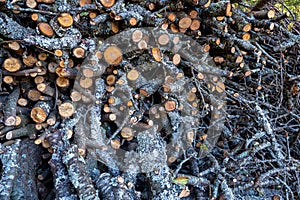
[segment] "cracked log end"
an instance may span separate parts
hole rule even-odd
[[[21,64],[19,60],[15,58],[9,57],[11,58],[7,58],[4,62],[3,65],[4,69],[5,69],[10,72],[15,72],[19,70],[20,70],[21,66]]]
[[[47,118],[48,115],[50,111],[50,105],[49,105],[45,102],[38,102],[31,111],[30,115],[33,120],[34,121],[38,123],[40,123],[44,122]]]

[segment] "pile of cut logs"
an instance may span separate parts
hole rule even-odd
[[[297,199],[300,195],[299,187],[300,79],[299,69],[300,41],[300,24],[289,10],[283,12],[274,2],[287,9],[281,1],[258,0],[252,4],[247,1],[225,0],[68,0],[30,0],[22,1],[0,0],[0,152],[1,166],[0,199],[120,199],[243,199],[253,197],[279,199]]]

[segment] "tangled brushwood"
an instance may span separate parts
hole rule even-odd
[[[300,199],[300,69],[300,25],[295,16],[283,2],[262,0],[253,1],[221,0],[49,0],[0,0],[0,158],[1,162],[0,199],[59,199],[63,200],[128,199],[155,199],[159,200],[192,199]]]

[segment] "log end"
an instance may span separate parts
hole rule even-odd
[[[105,7],[108,8],[112,7],[115,3],[115,0],[100,0],[101,4]]]
[[[40,22],[38,25],[38,27],[41,33],[46,36],[51,37],[54,35],[54,32],[52,28],[49,24],[44,22]]]
[[[21,66],[21,62],[18,59],[11,57],[9,58],[8,58],[4,61],[3,65],[4,69],[5,69],[10,72],[15,72],[19,70],[20,70]]]
[[[57,19],[58,22],[62,27],[67,28],[71,26],[72,26],[73,22],[73,17],[68,13],[62,13]]]
[[[75,108],[73,104],[70,102],[64,102],[66,103],[62,103],[58,108],[58,109],[60,116],[64,117],[65,118],[71,117],[74,113],[75,112]]]
[[[41,123],[45,121],[47,117],[47,112],[45,112],[45,110],[40,107],[36,107],[32,109],[30,115],[30,116],[32,119],[34,121],[38,123]]]
[[[106,62],[110,65],[116,65],[120,64],[120,63],[122,60],[122,53],[121,48],[120,50],[117,46],[113,45],[105,49],[104,54],[104,58]]]
[[[5,123],[6,126],[14,126],[16,122],[16,118],[14,116],[11,116],[7,117],[7,118],[4,123]]]

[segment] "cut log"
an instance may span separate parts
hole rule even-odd
[[[27,94],[28,99],[32,100],[33,101],[38,101],[41,95],[42,94],[38,91],[34,89],[30,89]]]
[[[89,4],[92,4],[92,1],[90,0],[79,0],[79,5],[82,7]]]
[[[108,84],[110,86],[115,84],[116,79],[115,75],[111,75],[113,74],[109,75],[108,75],[106,79],[107,86]]]
[[[31,111],[30,115],[33,120],[34,121],[38,123],[42,123],[42,122],[46,121],[48,115],[49,115],[51,108],[51,102],[40,101],[36,103]]]
[[[73,90],[70,95],[70,99],[71,98],[73,102],[77,102],[81,100],[82,94],[79,92],[75,90]]]
[[[105,49],[104,54],[104,58],[106,62],[110,65],[116,65],[120,64],[120,63],[122,60],[122,53],[121,48],[120,50],[117,46],[113,45]]]
[[[151,49],[152,53],[152,55],[155,61],[160,62],[161,62],[162,58],[162,56],[159,48],[154,47],[154,48]]]
[[[107,102],[110,104],[114,104],[115,102],[115,98],[113,97],[109,97]]]
[[[42,3],[51,4],[55,2],[55,0],[35,0],[39,3]]]
[[[247,41],[251,39],[251,37],[250,33],[246,33],[242,35],[242,39]]]
[[[17,105],[24,107],[28,105],[28,100],[24,98],[19,98],[17,103],[19,104]]]
[[[133,137],[134,135],[132,128],[128,127],[124,127],[121,131],[121,135],[124,139],[128,139]]]
[[[48,84],[45,83],[41,83],[37,85],[37,87],[38,91],[39,91],[43,93],[52,97],[55,95],[55,89],[49,86],[49,82]]]
[[[46,122],[47,122],[48,125],[52,126],[56,123],[57,119],[57,112],[56,111],[52,111],[49,115]]]
[[[48,23],[44,22],[40,22],[38,25],[38,27],[41,33],[46,36],[50,37],[54,36],[54,32],[52,28]]]
[[[131,17],[129,21],[129,24],[132,26],[136,26],[138,24],[138,20],[134,17]]]
[[[137,70],[134,69],[130,70],[127,74],[127,79],[131,81],[136,81],[139,77],[139,72]]]
[[[177,159],[178,158],[174,156],[170,156],[168,159],[168,162],[171,163],[175,162]]]
[[[73,55],[77,58],[81,58],[85,57],[85,49],[84,49],[81,47],[77,47],[73,49]]]
[[[173,13],[169,13],[167,17],[167,19],[171,21],[172,22],[174,22],[177,18],[175,14]]]
[[[255,18],[260,19],[270,19],[275,18],[276,15],[274,10],[262,10],[260,11],[253,11],[252,14]]]
[[[89,68],[86,68],[82,70],[82,73],[85,77],[90,78],[94,77],[94,71],[93,70]]]
[[[159,36],[158,39],[158,43],[161,45],[167,45],[170,40],[170,38],[168,34],[163,34]]]
[[[89,17],[92,19],[96,18],[98,16],[96,12],[90,11],[89,13]]]
[[[172,62],[176,65],[178,65],[180,63],[181,59],[181,58],[180,54],[175,54],[172,59]]]
[[[35,56],[29,55],[30,56],[23,57],[23,62],[26,66],[31,67],[35,65],[38,60],[37,59]]]
[[[145,49],[147,49],[147,45],[148,46],[146,41],[144,40],[142,40],[138,42],[138,48],[142,50]]]
[[[104,114],[103,116],[103,120],[110,121],[115,121],[117,118],[116,114],[110,113],[112,114]]]
[[[54,55],[60,57],[63,55],[63,51],[59,49],[57,49],[54,51]]]
[[[176,108],[176,101],[172,100],[167,100],[164,104],[165,110],[168,112],[174,111]]]
[[[132,34],[132,38],[133,42],[138,42],[143,38],[143,34],[141,30],[135,30]]]
[[[187,17],[184,17],[179,20],[179,25],[178,23],[179,27],[179,28],[183,29],[187,29],[191,26],[192,20],[189,16],[185,16]]]
[[[196,96],[195,93],[190,92],[188,93],[187,94],[187,101],[192,102],[196,100]]]
[[[121,145],[121,143],[119,139],[112,139],[110,143],[111,143],[111,147],[114,149],[119,149]]]
[[[68,102],[65,102],[58,106],[59,115],[63,117],[63,118],[67,118],[71,117],[74,113],[75,112],[75,108],[72,102],[66,101]]]
[[[39,19],[39,14],[38,13],[34,13],[31,15],[31,19],[34,21],[38,21]]]
[[[191,18],[192,19],[196,19],[198,16],[198,12],[195,10],[191,10],[189,13],[189,15]]]
[[[196,20],[192,20],[190,27],[190,29],[194,31],[199,29],[200,27],[200,23],[201,25],[200,20],[194,19]]]
[[[3,68],[10,72],[15,72],[21,69],[21,64],[20,60],[19,60],[16,58],[11,57],[6,59],[5,60],[3,64]]]
[[[70,84],[69,78],[62,77],[58,77],[56,80],[56,82],[57,86],[61,88],[65,88],[69,86]]]
[[[115,3],[115,0],[100,0],[101,4],[105,7],[108,8],[112,7]]]
[[[62,13],[57,19],[58,22],[62,27],[67,28],[71,26],[72,26],[73,22],[73,17],[68,13]]]
[[[220,93],[226,92],[225,91],[225,85],[222,81],[218,81],[216,85],[216,91]]]
[[[3,111],[4,115],[4,124],[7,126],[14,126],[16,121],[16,109],[18,100],[20,93],[20,89],[18,87],[13,90],[13,91],[8,97],[5,104]]]
[[[37,131],[35,127],[35,124],[29,124],[24,127],[16,129],[13,130],[8,132],[6,135],[6,139],[9,140],[25,136],[33,135],[36,134]]]
[[[37,2],[34,0],[26,0],[26,6],[30,8],[35,8],[37,6]]]
[[[81,79],[80,77],[79,83],[81,87],[86,89],[91,87],[93,84],[93,79],[89,78],[86,78],[82,77]]]
[[[37,84],[43,83],[45,81],[45,77],[43,76],[38,76],[34,78],[34,82]]]
[[[14,82],[14,78],[11,76],[4,76],[3,78],[3,82],[7,84],[12,84]]]
[[[15,41],[14,41],[12,42],[11,42],[8,44],[9,48],[15,51],[19,51],[21,48],[19,43]]]

